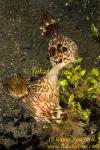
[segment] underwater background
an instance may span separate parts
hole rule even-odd
[[[63,34],[75,41],[78,46],[79,50],[79,56],[83,58],[82,67],[88,70],[94,67],[100,68],[100,36],[96,34],[100,34],[100,0],[19,0],[0,0],[0,150],[7,150],[5,149],[14,150],[31,150],[42,149],[43,142],[44,144],[49,136],[51,131],[44,127],[44,125],[38,123],[31,117],[29,112],[26,109],[21,102],[13,98],[3,91],[2,82],[8,75],[15,73],[20,73],[25,74],[29,77],[33,68],[40,68],[44,69],[51,68],[51,65],[48,59],[47,47],[48,45],[48,40],[41,36],[40,30],[40,26],[39,22],[42,12],[46,10],[53,15],[60,25],[60,29]],[[99,119],[100,117],[100,110],[100,109],[96,112]],[[100,126],[100,119],[98,120],[98,129]]]

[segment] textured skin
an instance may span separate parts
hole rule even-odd
[[[15,97],[19,99],[25,103],[25,105],[31,113],[30,114],[37,120],[35,121],[41,122],[45,122],[58,121],[61,119],[61,115],[63,115],[63,112],[60,106],[59,105],[59,86],[58,84],[54,79],[52,80],[51,76],[46,75],[35,81],[30,85],[26,84],[28,83],[26,79],[20,75],[16,74],[14,76],[13,74],[10,78],[6,79],[6,87],[8,90],[11,96]]]
[[[47,13],[48,14],[43,15],[41,21],[41,26],[40,28],[42,32],[42,35],[48,36],[50,39],[49,45],[48,48],[49,55],[51,64],[53,65],[51,66],[54,66],[60,63],[64,62],[68,64],[68,63],[72,63],[74,60],[76,53],[76,52],[78,49],[76,44],[69,38],[68,38],[60,33],[59,30],[58,24],[57,23],[52,16]]]
[[[40,79],[35,81],[32,85],[28,86],[26,83],[26,81],[23,77],[15,75],[17,76],[14,77],[13,75],[13,79],[9,79],[7,82],[7,87],[11,95],[21,99],[25,104],[27,108],[31,111],[31,115],[36,119],[36,121],[42,122],[40,121],[47,122],[55,121],[57,122],[61,121],[64,115],[64,113],[62,109],[59,104],[59,89],[58,80],[56,75],[48,74],[46,75]],[[44,34],[51,35],[51,39],[50,40],[48,49],[49,51],[50,60],[53,67],[51,71],[55,71],[59,72],[59,70],[63,68],[65,65],[70,63],[73,62],[76,54],[77,49],[78,49],[75,43],[70,39],[60,34],[58,31],[57,25],[55,20],[50,16],[44,15],[42,20],[42,24],[41,29]]]
[[[7,88],[11,96],[18,98],[20,98],[27,94],[28,94],[28,88],[29,90],[28,85],[28,80],[23,76],[19,74],[16,74],[12,75],[8,78],[6,78],[3,84],[5,88]]]
[[[69,62],[70,59],[70,63],[73,62],[76,54],[76,52],[78,49],[76,44],[71,39],[66,37],[62,35],[57,35],[59,36],[55,36],[50,40],[48,49],[49,51],[50,59],[52,66],[54,66],[59,63],[65,62],[65,63]]]
[[[32,85],[31,86],[27,95],[22,98],[22,100],[25,104],[27,108],[31,111],[31,115],[38,121],[49,122],[53,120],[59,120],[60,118],[59,114],[60,112],[62,113],[61,109],[59,105],[59,87],[58,85],[54,83],[55,82],[49,79],[51,78],[49,78],[45,76],[46,77],[44,77],[40,80],[39,80],[35,83]]]

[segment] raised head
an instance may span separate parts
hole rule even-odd
[[[49,44],[48,50],[50,61],[53,67],[54,66],[62,63],[65,64],[72,63],[74,60],[76,53],[77,49],[78,50],[77,46],[71,39],[64,36],[60,33],[58,29],[58,25],[56,21],[54,19],[49,13],[45,13],[41,18],[42,18],[41,21],[41,25],[40,29],[42,30],[42,35],[47,35],[51,36],[51,38]]]
[[[53,35],[57,34],[58,30],[58,25],[54,18],[47,12],[41,16],[41,20],[40,25],[41,34],[45,36],[55,36]]]

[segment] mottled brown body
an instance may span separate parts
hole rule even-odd
[[[16,74],[17,75],[12,75],[11,77],[6,80],[6,86],[11,96],[13,96],[19,98],[23,101],[26,107],[27,107],[31,114],[36,120],[37,121],[46,122],[50,123],[52,121],[56,121],[61,119],[61,116],[59,115],[63,114],[63,110],[62,112],[60,105],[59,107],[59,88],[58,84],[53,81],[52,79],[48,78],[48,76],[45,76],[35,82],[34,81],[31,85],[27,85],[26,82],[25,78]]]
[[[59,109],[61,109],[59,105],[59,87],[58,85],[54,83],[55,82],[49,79],[49,78],[45,76],[46,77],[44,77],[40,80],[32,85],[31,86],[27,95],[22,98],[22,100],[25,104],[28,109],[31,110],[31,115],[38,121],[42,121],[49,122],[55,120],[60,119],[60,117],[58,113],[61,113],[58,111],[62,111]]]
[[[48,49],[49,51],[50,60],[52,65],[55,66],[57,64],[64,62],[66,63],[69,62],[70,59],[70,63],[74,61],[76,53],[76,52],[78,49],[76,44],[71,39],[66,37],[62,35],[59,36],[56,36],[50,40]]]
[[[49,73],[48,73],[43,77],[38,80],[37,80],[30,85],[26,84],[26,80],[22,77],[18,75],[12,76],[7,80],[6,85],[11,96],[13,96],[19,98],[24,102],[26,107],[30,110],[31,114],[37,121],[44,122],[49,122],[53,121],[60,122],[64,115],[65,116],[63,111],[59,104],[59,89],[58,78],[58,74],[60,70],[61,69],[68,64],[73,62],[74,60],[77,49],[78,49],[75,43],[70,39],[62,35],[58,32],[58,29],[56,21],[49,15],[44,15],[42,19],[42,23],[41,28],[43,34],[46,35],[50,35],[51,38],[49,44],[48,49],[51,63],[53,67]]]
[[[52,65],[52,66],[56,66],[55,65],[63,62],[67,63],[67,61],[72,60],[69,62],[73,62],[76,54],[77,54],[78,47],[77,46],[74,41],[73,41],[69,38],[63,35],[59,32],[58,24],[57,23],[53,18],[53,17],[48,14],[47,15],[43,15],[41,23],[41,27],[40,28],[42,31],[42,35],[46,35],[47,37],[47,34],[50,39],[48,49],[50,60],[50,61]]]
[[[42,33],[40,33],[44,36],[54,36],[54,34],[59,34],[57,33],[58,31],[58,25],[56,21],[54,19],[50,14],[43,14],[43,15],[41,19],[41,23],[40,30],[42,30]]]

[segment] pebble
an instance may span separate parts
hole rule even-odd
[[[70,5],[66,2],[65,5],[66,6]]]

